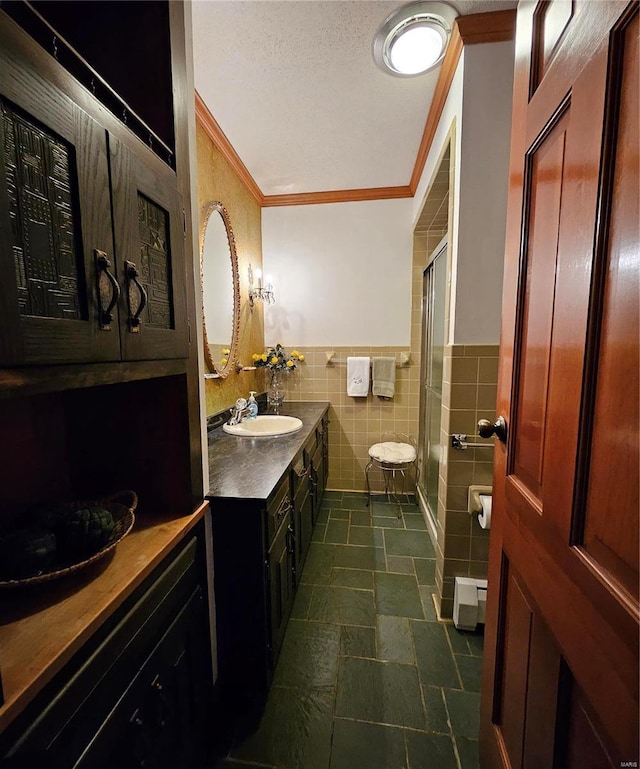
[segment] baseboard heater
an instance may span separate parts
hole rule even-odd
[[[487,580],[462,577],[455,577],[453,617],[454,623],[457,629],[471,631],[476,629],[477,625],[485,622],[487,586]]]

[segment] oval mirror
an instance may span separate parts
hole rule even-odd
[[[221,377],[226,377],[233,367],[236,359],[239,324],[239,284],[237,258],[234,237],[228,212],[220,202],[214,202],[205,206],[201,245],[201,274],[204,327],[205,356],[212,372]]]

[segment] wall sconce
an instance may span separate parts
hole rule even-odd
[[[249,289],[249,304],[253,308],[255,300],[259,300],[267,304],[271,304],[275,303],[275,297],[272,283],[270,277],[266,277],[264,285],[262,279],[262,272],[260,268],[255,269],[255,277],[257,281],[257,287],[254,283],[254,273],[250,264],[248,269]]]

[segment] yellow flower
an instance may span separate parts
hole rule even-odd
[[[230,350],[225,348],[226,349],[222,349],[222,354],[228,356],[230,352]]]
[[[291,353],[291,357],[294,358],[299,358],[300,353],[297,350],[293,350]]]
[[[289,368],[294,366],[294,364],[292,360],[288,360],[286,363],[286,366],[289,367]]]
[[[278,357],[274,355],[271,359],[270,362],[272,365],[276,365],[278,362]]]
[[[227,358],[223,358],[220,360],[220,364],[222,368],[223,367],[227,364],[228,360]]]
[[[260,359],[261,357],[259,354],[255,353],[252,355],[252,359],[254,362]]]
[[[267,355],[263,353],[260,357],[260,359],[264,362],[268,361],[267,360]]]
[[[305,360],[304,355],[300,354],[298,357],[299,361],[302,362]]]

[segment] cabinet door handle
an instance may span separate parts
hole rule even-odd
[[[120,287],[116,279],[110,271],[111,264],[105,252],[95,248],[94,252],[96,271],[97,293],[99,313],[99,328],[103,331],[110,331],[113,318],[112,311],[119,299],[120,295]],[[102,276],[106,277],[108,283],[107,290],[103,290],[102,285]],[[104,306],[104,301],[108,302],[106,309]],[[107,291],[110,286],[110,299]]]
[[[132,334],[140,332],[141,323],[140,316],[144,309],[147,303],[147,294],[145,288],[138,280],[139,274],[137,267],[134,262],[125,261],[125,272],[127,279],[127,298],[129,313],[129,320],[128,318],[129,330]],[[139,302],[135,314],[132,310],[131,293],[131,283],[135,284],[139,294]]]

